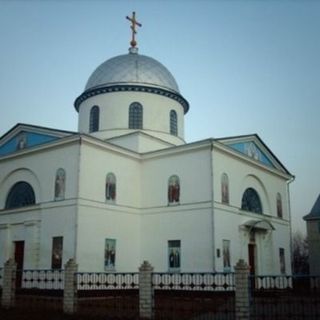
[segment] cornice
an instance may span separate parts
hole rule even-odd
[[[115,92],[139,92],[155,94],[167,97],[180,103],[184,109],[185,115],[189,109],[189,104],[186,99],[185,99],[178,93],[167,90],[162,88],[143,85],[131,84],[115,84],[117,85],[112,85],[101,87],[93,88],[88,90],[84,92],[78,97],[76,99],[74,103],[75,108],[78,113],[80,104],[91,97],[102,94],[110,93]]]

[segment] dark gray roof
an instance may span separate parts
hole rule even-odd
[[[317,219],[318,217],[320,220],[320,193],[319,195],[309,214],[304,217],[305,220]]]

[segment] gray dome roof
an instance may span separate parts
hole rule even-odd
[[[149,85],[158,87],[179,93],[179,88],[174,78],[167,68],[157,61],[149,57],[135,53],[130,52],[129,54],[121,55],[111,58],[100,65],[91,75],[86,85],[85,90],[119,84],[124,84],[128,83],[132,84]]]

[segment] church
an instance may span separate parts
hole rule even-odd
[[[150,261],[156,272],[231,272],[238,259],[244,259],[250,266],[251,274],[291,274],[290,236],[291,228],[289,185],[294,178],[257,134],[208,139],[187,143],[184,137],[184,118],[191,106],[182,94],[174,77],[166,67],[153,58],[140,54],[134,37],[138,23],[133,15],[130,19],[133,36],[129,52],[106,60],[89,76],[83,92],[75,99],[74,106],[78,116],[78,131],[74,132],[21,123],[17,124],[0,138],[0,268],[10,258],[15,258],[19,269],[61,269],[70,258],[76,259],[80,271],[104,272],[135,272],[144,260]]]

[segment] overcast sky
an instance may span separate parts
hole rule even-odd
[[[257,133],[287,168],[297,178],[291,185],[291,203],[294,229],[305,230],[305,224],[301,217],[309,213],[320,191],[320,125],[320,1],[240,1],[187,0],[103,1],[67,0],[45,1],[0,1],[0,95],[1,101],[0,136],[19,122],[68,130],[77,130],[77,114],[73,106],[74,99],[82,93],[88,77],[100,63],[116,55],[127,53],[130,39],[129,22],[124,18],[135,10],[138,19],[142,24],[137,36],[139,52],[157,59],[169,69],[178,83],[181,93],[190,102],[190,109],[185,118],[185,132],[187,142],[204,139]]]

